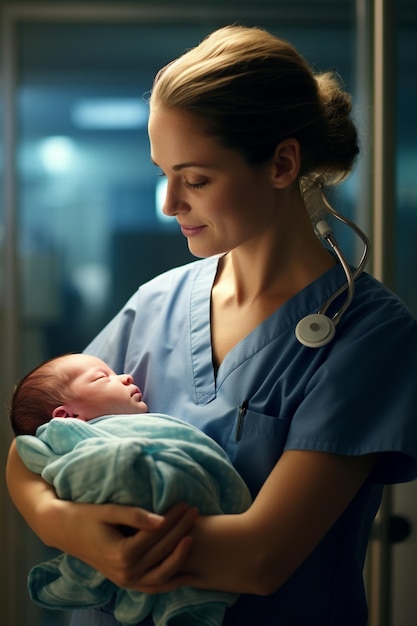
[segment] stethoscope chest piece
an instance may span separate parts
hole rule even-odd
[[[335,334],[335,324],[331,318],[321,313],[307,315],[299,321],[296,327],[295,332],[297,338],[300,343],[307,347],[316,348],[324,346],[332,340]]]

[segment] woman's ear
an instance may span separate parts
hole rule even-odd
[[[300,146],[298,140],[290,138],[279,143],[275,151],[273,159],[273,181],[275,188],[282,189],[292,184],[298,177],[301,163],[300,152]]]
[[[64,406],[57,406],[52,412],[52,417],[55,418],[66,418],[70,417],[77,418],[78,416],[73,412],[66,407]]]

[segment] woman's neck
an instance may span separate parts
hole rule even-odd
[[[234,300],[237,305],[249,304],[259,299],[275,297],[278,303],[290,298],[331,268],[335,263],[334,258],[318,239],[309,222],[308,225],[299,226],[290,233],[279,234],[267,233],[263,238],[230,251],[220,260],[216,286],[225,294]]]

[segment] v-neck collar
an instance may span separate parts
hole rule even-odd
[[[338,264],[311,283],[276,310],[230,350],[215,373],[212,358],[210,318],[211,312],[211,293],[218,267],[219,258],[214,257],[203,262],[195,277],[190,297],[190,315],[191,357],[196,403],[204,406],[216,397],[216,391],[228,375],[241,364],[279,335],[295,327],[299,320],[310,313],[317,312],[325,301],[345,283],[345,273]]]

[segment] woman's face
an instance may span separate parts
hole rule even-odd
[[[275,191],[272,179],[272,164],[259,167],[250,166],[237,151],[223,147],[217,138],[205,133],[199,118],[185,112],[156,107],[150,111],[149,132],[152,161],[160,167],[167,180],[167,192],[163,210],[166,215],[175,216],[188,243],[190,251],[197,257],[205,257],[226,252],[255,240],[272,225],[277,215]]]

